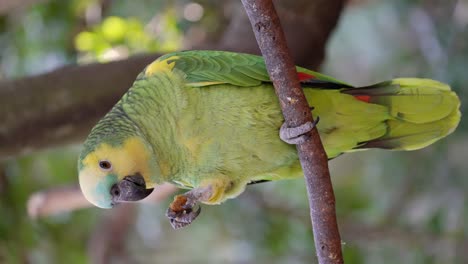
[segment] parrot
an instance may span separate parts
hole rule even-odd
[[[111,208],[120,203],[143,200],[163,183],[171,183],[189,191],[176,196],[165,213],[174,229],[189,225],[200,214],[201,204],[213,205],[238,196],[244,191],[247,185],[267,181],[298,178],[303,176],[295,145],[306,140],[307,132],[316,126],[329,161],[344,153],[374,148],[397,150],[415,150],[425,147],[450,134],[455,130],[461,118],[459,98],[449,85],[431,79],[413,78],[398,78],[363,87],[356,87],[323,74],[296,66],[297,75],[311,110],[321,121],[317,123],[308,122],[298,127],[287,127],[263,58],[255,55],[222,51],[200,51],[195,50],[170,53],[160,57],[145,67],[125,94],[94,127],[85,141],[78,159],[79,186],[87,200],[98,207]]]

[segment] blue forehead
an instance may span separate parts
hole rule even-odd
[[[118,182],[116,174],[108,174],[98,183],[96,187],[95,192],[96,201],[97,205],[103,208],[112,208],[112,197],[110,193],[111,186]]]

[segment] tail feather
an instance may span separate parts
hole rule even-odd
[[[400,78],[366,87],[349,89],[346,89],[341,92],[357,97],[364,96],[369,97],[368,102],[385,106],[389,109],[390,118],[386,121],[387,125],[387,133],[381,137],[360,144],[357,148],[381,148],[403,150],[412,150],[422,148],[446,136],[455,130],[460,120],[461,115],[459,110],[460,102],[456,94],[452,91],[448,85],[440,82],[428,79],[406,78]]]

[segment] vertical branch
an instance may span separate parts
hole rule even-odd
[[[248,16],[264,59],[271,79],[275,87],[286,123],[290,127],[296,127],[313,119],[310,109],[299,82],[294,64],[289,53],[281,26],[273,4],[271,0],[241,0]],[[323,148],[317,129],[315,127],[310,133],[307,141],[297,146],[298,153],[304,174],[307,188],[316,250],[319,263],[343,263],[341,248],[341,241],[335,214],[335,200],[328,167],[328,159]]]

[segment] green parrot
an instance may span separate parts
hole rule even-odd
[[[266,181],[302,177],[302,171],[294,145],[303,142],[306,133],[316,124],[307,123],[301,126],[290,128],[285,126],[280,107],[262,57],[246,54],[217,51],[186,51],[164,55],[146,67],[138,76],[133,85],[121,99],[95,126],[85,142],[78,161],[79,181],[84,196],[93,204],[102,208],[111,208],[118,203],[142,200],[162,183],[169,182],[190,190],[184,194],[176,196],[166,212],[174,228],[187,226],[199,215],[200,209],[194,209],[198,203],[217,204],[240,195],[248,184]],[[400,78],[364,87],[355,87],[320,73],[297,67],[298,76],[307,99],[312,102],[311,109],[322,120],[316,125],[327,155],[331,159],[343,153],[372,148],[400,150],[413,150],[425,147],[453,132],[460,121],[459,99],[447,84],[428,79]]]

